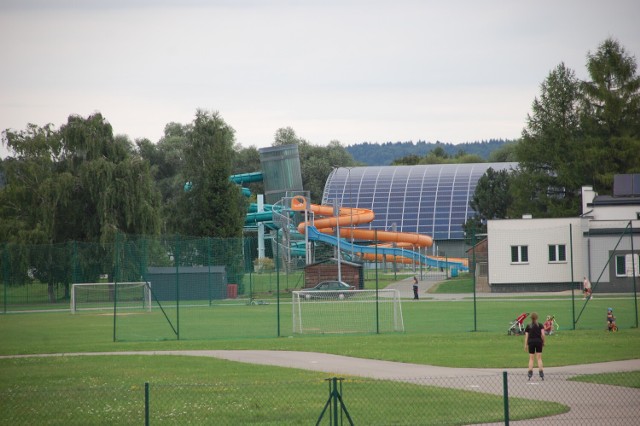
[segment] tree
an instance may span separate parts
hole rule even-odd
[[[493,168],[489,168],[479,180],[474,193],[470,202],[470,207],[476,212],[475,216],[466,222],[464,226],[465,232],[470,236],[474,229],[476,233],[481,232],[486,232],[486,228],[487,220],[507,218],[508,209],[511,203],[510,184],[511,181],[510,172],[506,170],[495,171]]]
[[[409,155],[393,160],[394,161],[390,164],[394,166],[405,165],[416,165],[420,164],[422,157],[419,156],[415,154],[409,154]]]
[[[33,244],[52,243],[55,239],[55,226],[60,198],[69,188],[66,178],[61,184],[66,183],[65,187],[56,186],[56,166],[61,150],[60,134],[51,123],[41,127],[30,123],[24,131],[4,130],[3,135],[3,142],[15,156],[8,157],[3,163],[6,185],[0,192],[0,241]]]
[[[499,148],[489,154],[488,162],[517,162],[516,147],[519,141],[510,141],[512,142],[507,142]]]
[[[640,97],[640,78],[637,74],[637,63],[616,40],[609,38],[604,41],[595,52],[587,54],[587,68],[591,81],[584,81],[581,86],[583,94],[583,125],[587,134],[586,143],[588,154],[587,160],[588,164],[587,182],[592,183],[597,190],[607,193],[611,191],[614,174],[640,172]]]
[[[71,115],[59,131],[49,124],[41,128],[30,123],[24,131],[3,131],[3,141],[15,155],[4,162],[7,184],[0,192],[0,240],[18,243],[47,244],[47,249],[25,263],[31,275],[43,282],[48,282],[50,300],[54,301],[53,287],[58,283],[64,284],[67,291],[72,276],[64,251],[59,245],[71,241],[112,243],[117,233],[152,234],[159,231],[159,198],[153,187],[148,164],[138,156],[127,138],[122,136],[113,137],[111,125],[98,113],[86,118]],[[105,268],[95,268],[95,276],[82,278],[98,280],[97,274]],[[108,262],[109,256],[102,256],[96,262]]]
[[[212,113],[198,110],[192,125],[186,136],[186,145],[184,151],[183,181],[191,183],[191,190],[182,192],[177,209],[178,216],[172,218],[175,230],[184,235],[204,237],[233,238],[241,238],[246,208],[245,201],[238,186],[229,180],[232,170],[234,151],[234,131],[217,112]]]
[[[74,177],[74,188],[69,194],[69,202],[62,217],[60,233],[60,240],[95,241],[110,243],[114,241],[117,233],[154,235],[160,231],[160,218],[159,211],[160,199],[153,185],[149,164],[136,153],[133,145],[126,136],[113,136],[112,126],[98,113],[85,118],[77,116],[70,116],[67,123],[60,128],[63,149],[60,168]]]
[[[532,114],[527,117],[527,126],[523,131],[522,139],[516,147],[516,154],[520,163],[520,169],[513,183],[514,189],[514,203],[511,210],[514,216],[528,213],[544,217],[563,217],[577,214],[580,204],[580,187],[584,183],[582,179],[584,166],[583,151],[581,140],[579,106],[580,99],[578,82],[572,70],[561,64],[553,70],[542,84],[540,97],[535,99],[532,106]]]
[[[155,145],[147,139],[143,139],[136,141],[137,146],[141,156],[149,162],[154,182],[162,197],[161,209],[162,229],[163,233],[173,233],[178,232],[171,227],[171,219],[178,216],[177,206],[180,201],[180,197],[184,190],[185,181],[182,172],[184,165],[184,152],[187,141],[187,136],[190,126],[172,122],[165,126],[163,137]]]

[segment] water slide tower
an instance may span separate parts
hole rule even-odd
[[[265,194],[265,202],[268,204],[275,204],[287,195],[289,191],[303,191],[299,154],[297,145],[286,145],[282,146],[263,148],[259,149],[260,158]]]

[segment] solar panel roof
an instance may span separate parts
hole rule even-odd
[[[484,163],[450,164],[403,166],[343,167],[334,169],[327,179],[322,200],[322,204],[332,204],[336,198],[340,206],[372,209],[376,215],[372,223],[359,225],[360,228],[407,232],[415,232],[432,236],[435,240],[464,239],[462,225],[476,213],[468,206],[480,178],[490,167],[497,171],[505,169],[516,169],[517,163]]]

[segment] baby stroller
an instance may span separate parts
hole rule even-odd
[[[529,313],[521,313],[515,320],[511,322],[508,331],[508,335],[520,335],[524,334],[524,328],[523,324],[525,319],[529,316]]]

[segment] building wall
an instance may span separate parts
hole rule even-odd
[[[631,228],[628,221],[617,221],[618,227],[611,226],[614,222],[610,221],[604,222],[590,222],[601,227],[592,226],[584,236],[586,243],[586,253],[584,258],[585,270],[594,287],[594,292],[624,292],[633,291],[634,285],[633,273],[635,272],[635,287],[640,288],[640,266],[637,261],[640,250],[640,221],[633,221]],[[626,265],[628,269],[625,274],[616,273],[616,257],[631,255],[632,246],[636,259],[634,271],[630,262]],[[602,227],[605,222],[609,226],[606,228]]]
[[[489,283],[493,292],[508,291],[527,291],[554,290],[570,288],[573,282],[581,282],[583,273],[582,262],[584,255],[584,241],[581,236],[588,220],[580,218],[563,218],[561,219],[513,219],[488,221],[488,265]],[[549,245],[557,246],[565,245],[565,261],[549,261]],[[512,262],[512,246],[527,246],[528,261]]]
[[[634,205],[627,206],[595,206],[590,214],[594,219],[599,220],[617,220],[626,219],[630,220],[634,219],[638,219],[638,214],[640,214],[640,206]]]

